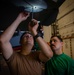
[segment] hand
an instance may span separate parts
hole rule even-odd
[[[33,24],[35,25],[31,25],[32,23],[30,22],[28,26],[29,26],[29,29],[34,36],[37,34],[37,30],[39,25],[37,20],[33,19],[32,20]]]
[[[17,18],[21,21],[23,21],[27,19],[29,17],[30,13],[26,12],[21,12],[18,16]]]

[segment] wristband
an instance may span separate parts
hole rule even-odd
[[[33,37],[36,39],[41,36],[38,34]]]

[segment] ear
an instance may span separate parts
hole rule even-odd
[[[63,46],[63,42],[61,42],[62,47]]]

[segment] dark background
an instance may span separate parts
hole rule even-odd
[[[16,6],[14,3],[13,4],[11,0],[0,0],[0,31],[3,30],[5,30],[16,18],[20,12],[24,11],[23,8],[24,7],[19,6],[21,7]],[[44,10],[40,12],[34,13],[34,18],[38,20],[39,22],[40,20],[40,25],[43,25],[48,26],[54,22],[55,22],[56,19],[59,12],[59,8],[65,0],[42,0],[45,1],[47,5],[47,9],[44,9]],[[21,30],[22,31],[28,30],[28,29],[27,25],[30,20],[31,22],[32,16],[32,14],[27,20],[27,21],[22,22],[20,26],[19,24],[19,28],[18,26],[17,30]],[[24,2],[28,1],[29,4],[29,0],[23,0]],[[34,1],[36,0],[30,0],[34,2],[35,2],[36,5],[36,2]],[[40,2],[42,1],[38,0],[40,4]],[[13,1],[15,2],[16,0]],[[58,2],[55,2],[56,1]]]
[[[18,15],[22,10],[18,7],[11,3],[11,2],[7,0],[5,1],[1,1],[0,4],[0,30],[4,30],[15,20]],[[19,27],[19,29],[24,30],[28,29],[27,28],[27,26],[26,27],[27,24],[26,22],[26,25],[24,25],[25,23],[23,21],[21,27]]]

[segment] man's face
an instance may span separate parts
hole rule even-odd
[[[33,46],[34,44],[34,40],[32,35],[28,33],[24,34],[21,40],[21,44],[25,44],[23,45],[29,44]]]
[[[51,48],[53,51],[60,50],[62,48],[63,44],[64,43],[60,41],[57,37],[53,37],[52,39],[51,37],[50,44]]]

